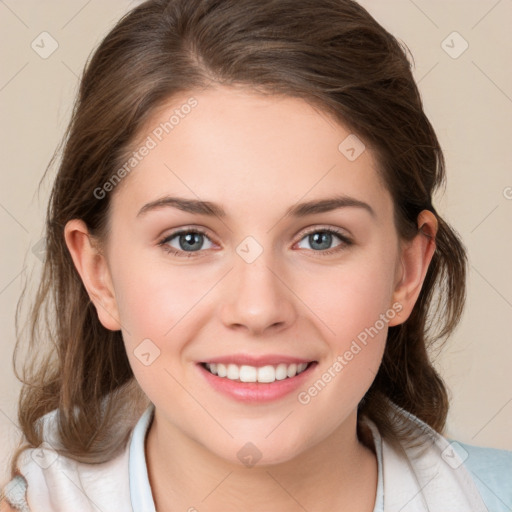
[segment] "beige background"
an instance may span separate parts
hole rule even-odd
[[[510,365],[512,353],[512,235],[512,174],[511,170],[512,102],[512,40],[509,21],[512,17],[512,0],[362,0],[363,4],[377,20],[409,47],[415,59],[415,76],[419,84],[427,113],[437,132],[447,159],[448,183],[445,194],[437,200],[438,209],[460,234],[468,249],[470,261],[469,294],[465,316],[458,330],[436,362],[451,391],[452,399],[447,435],[463,442],[512,450],[512,382]],[[80,73],[88,55],[118,18],[137,2],[118,0],[61,1],[5,0],[0,3],[0,26],[3,36],[0,77],[1,139],[3,145],[0,176],[0,234],[1,238],[0,299],[1,336],[0,355],[0,482],[5,479],[8,450],[17,437],[16,402],[19,385],[13,374],[11,361],[14,342],[14,311],[24,277],[31,271],[37,274],[41,264],[34,247],[41,238],[48,190],[47,182],[38,198],[36,186],[67,124]],[[45,60],[31,48],[32,41],[39,42],[45,30],[58,42],[58,49]],[[50,40],[46,39],[45,49],[50,48]]]

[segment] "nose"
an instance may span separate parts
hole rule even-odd
[[[294,295],[285,279],[278,274],[270,257],[269,258],[264,251],[254,262],[248,263],[241,258],[235,259],[235,266],[229,277],[229,286],[221,307],[221,318],[225,326],[232,329],[244,330],[255,335],[261,335],[268,331],[276,332],[292,325],[297,315],[295,304],[293,300]]]

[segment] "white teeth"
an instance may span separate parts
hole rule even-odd
[[[288,366],[287,372],[287,376],[290,378],[296,375],[297,371],[297,366],[296,364],[292,364]]]
[[[217,363],[217,375],[220,377],[226,377],[227,375],[227,369],[225,365],[219,363],[218,365]],[[211,369],[210,367],[210,371],[212,371]]]
[[[258,368],[250,366],[244,365],[240,367],[239,376],[241,382],[256,382],[257,380],[257,369]],[[237,365],[232,365],[235,366]],[[228,377],[229,379],[229,374]]]
[[[283,363],[278,365],[275,371],[275,376],[276,380],[283,380],[287,378],[287,365]]]
[[[269,383],[274,382],[276,379],[276,371],[272,366],[268,365],[263,367],[258,368],[257,373],[257,380],[258,382]]]
[[[227,378],[231,380],[238,380],[240,375],[240,371],[238,366],[233,364],[229,364],[227,367]]]
[[[243,365],[239,366],[235,364],[210,363],[206,363],[205,366],[211,373],[220,377],[227,378],[231,380],[251,383],[249,382],[271,383],[277,380],[283,380],[287,378],[291,378],[303,372],[307,368],[307,363],[296,364],[294,363],[288,365],[284,363],[275,366],[269,365],[261,367],[255,367],[247,365]]]

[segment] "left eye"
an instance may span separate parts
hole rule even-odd
[[[306,234],[301,240],[299,244],[305,239],[310,244],[310,248],[314,250],[323,251],[330,249],[332,249],[331,244],[333,243],[333,239],[337,238],[340,242],[333,247],[337,247],[343,245],[350,245],[350,241],[344,236],[340,233],[334,230],[330,229],[324,229],[320,230],[316,230]]]

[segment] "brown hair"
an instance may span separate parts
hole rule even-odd
[[[358,410],[376,422],[382,433],[398,433],[389,416],[389,399],[441,432],[447,419],[448,399],[444,384],[429,360],[428,347],[450,335],[460,318],[465,300],[466,254],[458,236],[433,209],[432,194],[445,180],[443,155],[432,126],[425,115],[405,48],[360,6],[350,0],[148,0],[132,10],[109,32],[85,67],[69,128],[49,167],[62,147],[61,161],[49,201],[46,224],[46,258],[39,288],[30,312],[29,339],[33,354],[40,354],[46,342],[50,345],[42,360],[26,361],[19,404],[19,422],[29,447],[41,444],[40,417],[56,408],[59,413],[58,430],[62,443],[61,453],[83,462],[100,462],[110,459],[125,443],[131,427],[148,401],[133,377],[120,332],[104,329],[74,266],[64,240],[63,229],[69,219],[83,219],[93,235],[101,239],[108,235],[109,195],[99,200],[92,192],[107,182],[122,164],[128,150],[153,112],[175,95],[217,85],[246,86],[262,94],[279,94],[301,98],[332,116],[356,133],[376,154],[380,173],[393,198],[396,228],[402,239],[410,239],[418,233],[416,222],[419,212],[427,208],[436,215],[439,224],[436,249],[416,305],[406,323],[390,328],[382,366]],[[19,448],[12,461],[12,471],[24,446]],[[15,321],[17,327],[21,297]],[[19,331],[15,354],[21,339]]]

